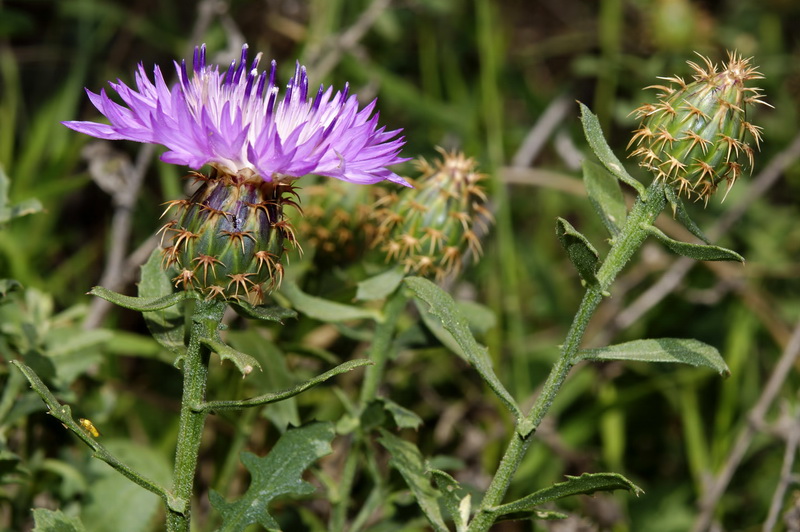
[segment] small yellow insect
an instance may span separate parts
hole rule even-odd
[[[101,435],[99,431],[89,419],[83,418],[79,418],[78,421],[79,424],[95,438],[99,437]]]

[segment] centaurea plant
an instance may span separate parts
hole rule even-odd
[[[581,103],[581,119],[588,143],[600,163],[584,162],[584,180],[590,199],[610,235],[611,249],[603,259],[589,240],[565,219],[557,219],[556,235],[577,270],[586,291],[557,359],[533,407],[523,410],[495,373],[487,350],[476,341],[454,300],[424,275],[443,281],[481,254],[480,234],[490,230],[491,215],[473,159],[444,151],[441,163],[425,164],[417,189],[397,187],[377,203],[373,220],[377,225],[371,251],[384,250],[390,269],[359,284],[358,301],[385,300],[382,310],[331,303],[302,293],[293,282],[284,283],[282,294],[299,312],[330,321],[371,316],[376,322],[369,359],[354,359],[289,389],[242,400],[206,400],[209,354],[231,361],[245,377],[259,367],[256,359],[227,345],[221,335],[223,311],[229,306],[248,318],[277,321],[296,315],[292,310],[262,304],[283,283],[285,246],[300,248],[301,239],[283,209],[299,207],[293,181],[311,173],[352,183],[410,185],[387,167],[408,160],[398,155],[404,143],[398,132],[380,128],[374,102],[360,110],[356,96],[323,87],[310,98],[306,70],[298,65],[281,99],[274,61],[269,71],[259,72],[260,53],[248,67],[247,46],[225,72],[207,63],[205,46],[196,49],[190,75],[186,63],[174,63],[178,81],[170,87],[157,66],[152,82],[141,65],[136,73],[136,90],[120,82],[110,84],[124,104],[115,103],[105,92],[87,94],[110,123],[64,122],[68,127],[95,137],[160,144],[167,148],[162,161],[190,167],[198,186],[190,198],[169,201],[165,210],[176,216],[159,230],[167,245],[143,267],[138,297],[128,297],[95,287],[92,294],[143,313],[156,341],[174,353],[184,377],[173,485],[165,488],[128,467],[102,446],[90,420],[73,420],[70,408],[60,403],[30,368],[15,361],[56,417],[93,449],[96,456],[164,500],[169,531],[189,531],[193,488],[202,433],[208,413],[260,406],[292,397],[338,374],[369,364],[358,402],[351,405],[349,421],[337,424],[339,434],[355,434],[352,445],[368,449],[375,429],[431,526],[437,531],[484,532],[500,519],[560,518],[564,515],[542,506],[569,495],[624,489],[639,495],[642,490],[618,473],[586,473],[510,502],[504,500],[510,484],[562,384],[577,362],[619,360],[684,363],[729,372],[717,349],[691,338],[645,339],[593,349],[580,349],[586,327],[614,280],[648,236],[653,236],[674,252],[700,260],[744,261],[736,252],[710,244],[684,208],[683,196],[706,202],[723,180],[732,185],[752,164],[762,131],[747,118],[748,106],[762,102],[760,91],[744,84],[761,76],[749,62],[734,53],[720,70],[707,58],[703,67],[693,63],[694,82],[665,78],[678,87],[659,85],[659,103],[645,105],[634,111],[642,120],[629,146],[640,165],[654,174],[648,187],[632,177],[606,143],[595,115]],[[422,322],[473,366],[514,420],[514,430],[490,485],[478,502],[450,473],[428,466],[418,448],[370,420],[369,407],[380,402],[399,427],[417,427],[414,415],[380,395],[380,385],[394,346],[400,317],[409,299],[416,300]],[[300,477],[305,469],[330,450],[335,431],[330,423],[313,423],[286,432],[267,457],[241,456],[257,487],[232,504],[213,491],[210,502],[222,515],[224,530],[242,530],[251,523],[278,530],[279,526],[267,507],[276,496],[309,494],[314,488]],[[348,520],[349,499],[359,466],[357,453],[349,453],[332,497],[328,530],[361,529],[382,502],[384,484],[374,459],[366,461],[375,489],[352,520]],[[703,244],[674,241],[652,224],[666,206]],[[620,181],[637,193],[632,209],[625,207]]]

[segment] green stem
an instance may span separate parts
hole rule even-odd
[[[524,431],[517,430],[507,448],[490,485],[473,520],[469,523],[468,532],[484,532],[494,523],[496,516],[491,509],[501,503],[516,471],[533,440],[533,434],[554,401],[572,366],[572,359],[579,349],[587,326],[597,307],[618,274],[641,245],[647,236],[644,226],[652,224],[664,207],[666,202],[663,183],[655,182],[648,189],[646,195],[638,199],[628,216],[625,224],[596,275],[598,283],[588,287],[561,349],[560,357],[552,369],[537,400],[528,414],[518,427],[525,427]]]
[[[217,301],[198,301],[195,306],[191,327],[191,334],[187,352],[183,360],[184,383],[179,425],[179,429],[173,480],[173,495],[180,503],[180,508],[170,508],[167,515],[167,531],[172,532],[188,532],[194,481],[203,429],[207,413],[200,408],[205,398],[208,371],[207,367],[209,352],[200,340],[215,337],[224,312],[225,304]]]

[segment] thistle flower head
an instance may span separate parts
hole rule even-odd
[[[375,213],[378,229],[376,241],[386,255],[386,260],[398,260],[404,264],[406,271],[422,275],[434,275],[438,280],[461,269],[464,255],[469,249],[476,258],[482,254],[478,231],[487,231],[493,217],[485,205],[487,198],[479,182],[487,176],[476,171],[476,162],[460,153],[439,150],[443,157],[432,164],[421,158],[416,164],[421,173],[413,189],[405,189],[382,198]]]
[[[638,157],[641,165],[654,173],[656,178],[674,186],[680,194],[707,201],[724,179],[729,189],[746,169],[753,170],[754,148],[760,149],[761,128],[747,121],[748,107],[755,104],[769,105],[762,101],[761,89],[745,86],[746,81],[764,78],[749,61],[734,52],[729,54],[728,62],[720,69],[707,58],[700,56],[703,64],[688,62],[694,73],[692,82],[688,83],[678,76],[663,78],[670,85],[656,85],[649,87],[661,91],[656,104],[644,104],[633,112],[641,121],[628,146],[634,148],[631,155]]]
[[[232,175],[245,171],[259,176],[266,181],[289,181],[307,174],[318,174],[356,183],[369,184],[387,180],[407,186],[406,182],[386,167],[407,160],[398,156],[404,141],[399,130],[389,131],[379,126],[374,101],[360,110],[356,95],[350,95],[348,86],[334,94],[332,88],[321,86],[313,98],[309,96],[309,84],[305,68],[298,64],[282,98],[276,80],[276,62],[272,61],[269,71],[258,71],[261,53],[248,65],[248,47],[244,44],[239,62],[233,61],[227,71],[206,63],[206,47],[196,47],[190,73],[185,61],[175,64],[178,82],[169,87],[159,67],[154,68],[154,82],[149,79],[142,64],[137,68],[135,89],[120,81],[109,83],[125,105],[116,104],[103,90],[98,94],[87,90],[91,102],[109,121],[111,125],[84,121],[63,122],[66,126],[83,133],[105,139],[123,139],[164,145],[169,150],[161,157],[165,162],[188,166],[196,170],[206,164],[217,167],[221,172]]]

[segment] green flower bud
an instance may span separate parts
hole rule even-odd
[[[681,77],[660,78],[677,86],[656,85],[649,87],[662,91],[657,104],[645,104],[633,112],[642,121],[627,147],[637,146],[631,155],[639,158],[641,165],[654,173],[656,178],[672,184],[680,194],[707,202],[722,181],[726,180],[729,189],[747,167],[752,172],[754,152],[750,142],[754,142],[756,148],[760,148],[761,128],[747,121],[748,106],[759,103],[769,105],[762,101],[761,89],[744,86],[746,81],[764,78],[749,61],[734,53],[729,53],[729,61],[720,72],[709,59],[702,56],[704,67],[692,62],[687,62],[695,72],[692,82],[687,84]]]
[[[179,272],[173,280],[176,286],[188,290],[197,290],[210,299],[244,299],[254,304],[261,303],[265,284],[268,291],[279,285],[283,275],[283,267],[280,261],[286,240],[296,245],[293,227],[284,217],[283,208],[287,204],[296,206],[291,185],[279,182],[267,182],[247,169],[233,175],[214,169],[210,176],[193,174],[200,186],[190,199],[169,201],[167,211],[174,207],[178,210],[177,217],[162,228],[163,235],[171,235],[171,245],[164,249],[165,267],[174,266]]]
[[[379,187],[351,183],[330,179],[324,183],[303,186],[299,193],[302,200],[302,211],[296,210],[289,213],[289,219],[296,228],[298,237],[307,249],[312,247],[315,261],[321,264],[343,264],[362,258],[375,236],[376,229],[371,217],[372,209]]]
[[[491,213],[484,205],[488,198],[479,183],[486,175],[476,172],[476,162],[460,153],[440,151],[443,157],[432,165],[423,159],[416,162],[422,176],[414,182],[415,188],[387,195],[379,201],[375,216],[379,223],[377,243],[385,253],[387,260],[399,260],[404,264],[406,271],[422,275],[433,274],[438,280],[461,269],[465,251],[470,250],[476,258],[481,255],[482,251],[476,228],[486,232],[492,219]]]

